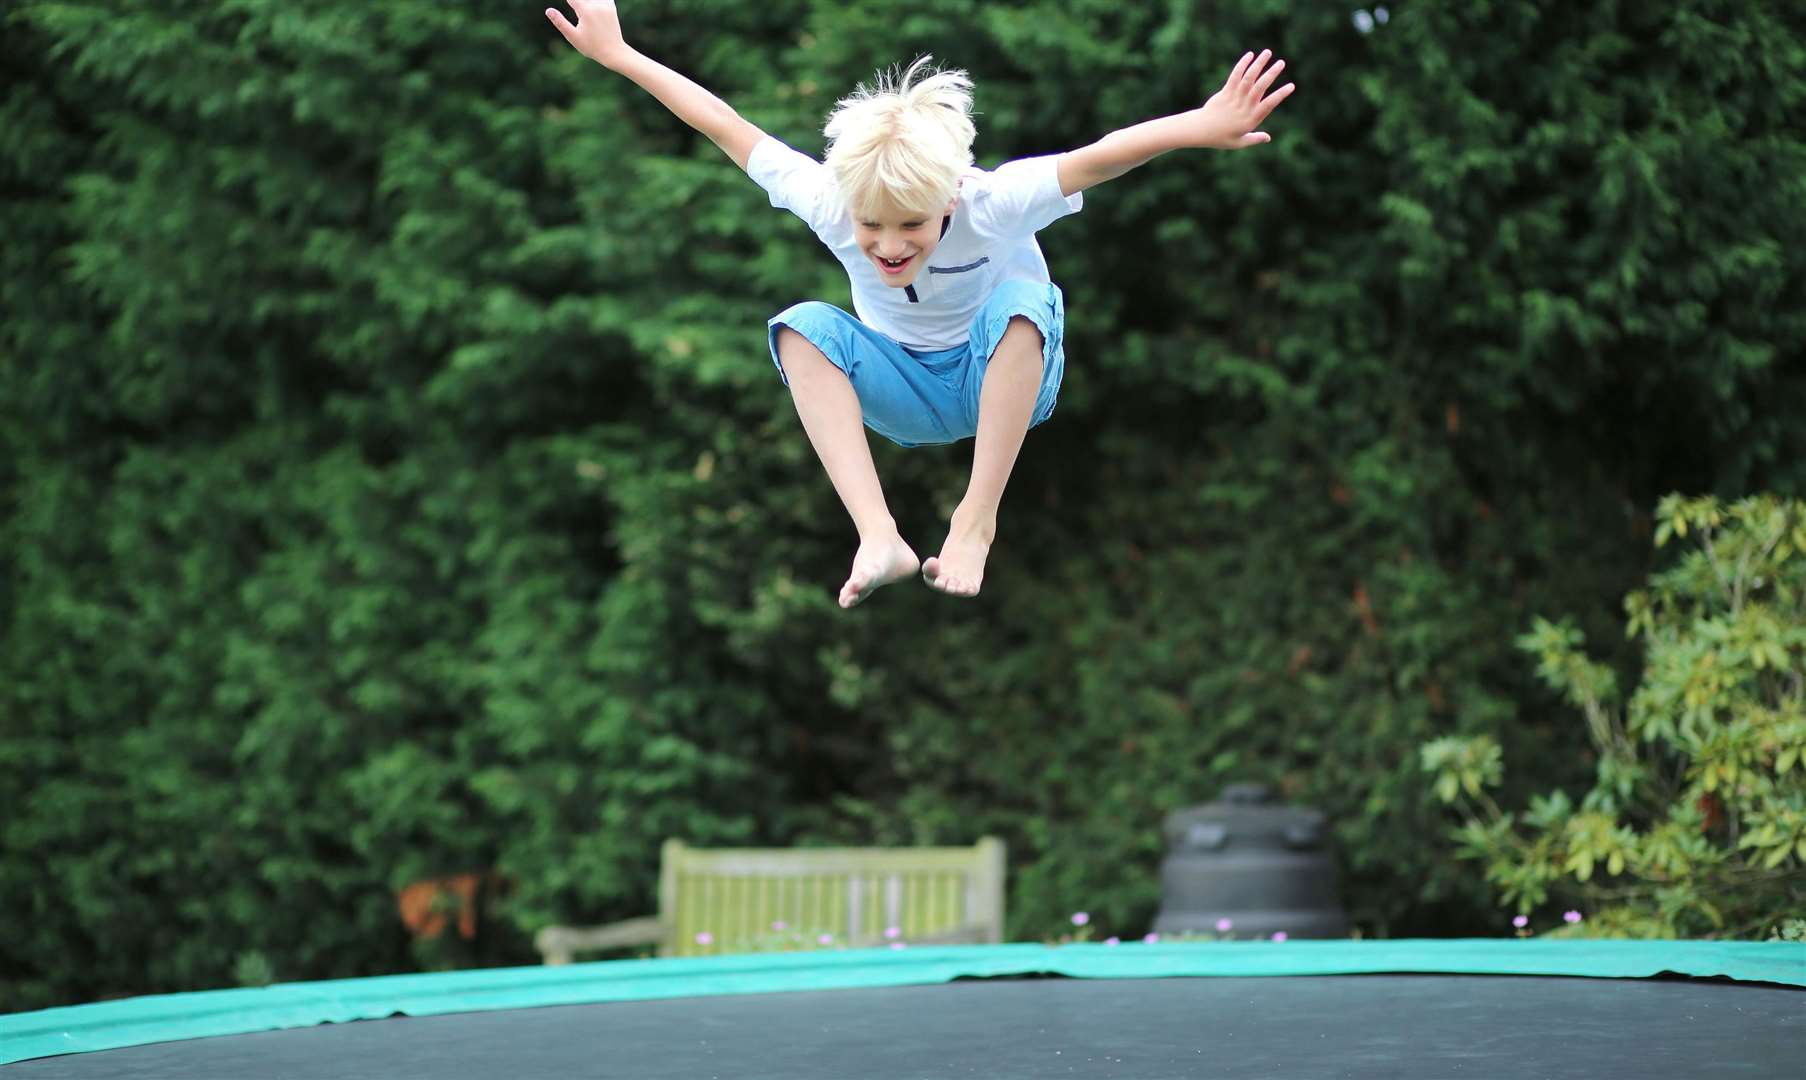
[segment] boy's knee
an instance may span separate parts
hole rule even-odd
[[[807,380],[830,372],[840,373],[838,365],[806,335],[786,325],[779,325],[776,329],[774,343],[777,362],[785,382],[795,391],[795,380],[800,377]]]
[[[805,357],[825,357],[821,350],[810,338],[800,331],[788,325],[779,325],[776,329],[774,344],[780,362],[787,364],[793,359]]]
[[[1029,317],[1022,315],[1013,315],[1008,320],[1004,334],[1005,338],[1014,337],[1018,339],[1025,337],[1032,337],[1037,343],[1044,342],[1044,337],[1038,325]]]
[[[1005,349],[1027,356],[1031,355],[1038,361],[1044,361],[1045,338],[1039,326],[1029,316],[1015,315],[1010,317],[996,347],[997,351]]]
[[[809,347],[810,343],[802,334],[786,325],[782,325],[776,328],[775,341],[780,358],[795,354],[799,348]]]
[[[774,331],[773,344],[779,355],[815,352],[821,352],[809,335],[814,334],[818,336],[835,323],[842,313],[824,302],[807,301],[792,306],[771,319]]]

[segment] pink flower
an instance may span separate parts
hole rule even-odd
[[[892,926],[885,929],[884,936],[888,939],[894,940],[899,938],[902,933],[901,928],[896,926]]]
[[[823,933],[818,938],[818,943],[825,946],[833,943],[834,939],[833,935],[829,933]]]
[[[775,920],[771,925],[771,930],[780,932],[786,930],[788,926],[787,922],[783,920]]]
[[[1216,922],[1215,927],[1218,932],[1228,932],[1233,928],[1233,921],[1225,916],[1224,918],[1219,918]]]
[[[1515,928],[1522,929],[1526,927],[1529,921],[1527,916],[1521,914],[1516,916],[1512,920],[1512,924]]]
[[[1144,936],[1143,941],[1145,943],[1151,944],[1156,943],[1161,939],[1158,933],[1150,932]]]
[[[714,939],[712,933],[703,930],[695,935],[695,943],[701,946],[709,946],[713,944]]]
[[[1081,927],[1086,926],[1090,920],[1089,912],[1080,911],[1072,914],[1071,921],[1073,925]]]
[[[1116,946],[1120,944],[1120,938],[1113,936],[1106,939],[1103,943],[1107,946]]]
[[[888,946],[892,950],[902,950],[908,947],[906,943],[899,941],[893,942]]]
[[[1286,931],[1277,931],[1271,935],[1271,940],[1275,942],[1285,942],[1288,938]]]
[[[1582,916],[1580,912],[1576,910],[1569,910],[1563,914],[1564,921],[1570,924],[1579,924],[1582,920]]]

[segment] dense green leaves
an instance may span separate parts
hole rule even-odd
[[[1688,552],[1626,600],[1630,634],[1644,642],[1643,675],[1633,693],[1623,695],[1609,669],[1585,657],[1583,634],[1540,619],[1518,644],[1538,658],[1540,676],[1582,712],[1597,761],[1594,787],[1577,806],[1560,793],[1538,800],[1519,826],[1484,791],[1500,781],[1497,745],[1489,736],[1439,739],[1423,748],[1423,766],[1436,775],[1437,795],[1467,811],[1459,832],[1468,854],[1485,862],[1489,879],[1525,914],[1557,899],[1578,901],[1592,913],[1583,932],[1648,936],[1780,934],[1806,907],[1806,614],[1806,503],[1754,497],[1726,506],[1711,498],[1675,497],[1658,506],[1657,544],[1688,537]]]
[[[1492,736],[1512,806],[1553,783],[1585,784],[1584,735],[1511,650],[1532,613],[1562,614],[1602,641],[1623,593],[1644,578],[1655,498],[1675,488],[1727,496],[1806,489],[1806,249],[1805,30],[1790,4],[1398,4],[1367,34],[1339,8],[1273,2],[858,3],[661,0],[623,5],[629,40],[719,92],[754,123],[812,153],[831,101],[877,68],[929,51],[976,76],[981,164],[1060,150],[1207,97],[1243,48],[1273,45],[1301,85],[1254,152],[1171,156],[1088,193],[1086,210],[1041,237],[1069,305],[1068,374],[1058,415],[1028,438],[977,603],[896,587],[850,615],[832,606],[854,539],[765,356],[764,319],[800,298],[846,302],[845,278],[809,234],[651,98],[572,53],[533,4],[28,0],[0,14],[0,554],[0,913],[34,931],[0,940],[0,1008],[142,991],[532,958],[526,936],[544,922],[645,914],[663,836],[708,843],[1011,841],[1011,934],[1043,937],[1082,905],[1103,929],[1139,930],[1157,905],[1160,818],[1239,779],[1268,780],[1334,819],[1355,916],[1368,934],[1470,932],[1493,926],[1482,876],[1430,841],[1441,810],[1415,747],[1445,736]],[[876,453],[905,536],[932,550],[964,485],[967,447]],[[491,882],[478,939],[409,943],[394,897],[408,883],[467,872]],[[1772,815],[1751,828],[1771,853],[1794,826]],[[1685,859],[1695,837],[1674,833],[1652,858]],[[1781,666],[1749,626],[1748,662]]]

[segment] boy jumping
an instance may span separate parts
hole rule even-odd
[[[571,0],[575,26],[554,8],[545,14],[578,52],[633,81],[715,144],[769,194],[772,205],[793,211],[833,252],[849,273],[856,317],[823,302],[799,303],[769,320],[769,347],[809,439],[858,530],[860,543],[838,602],[849,609],[879,588],[920,571],[928,585],[952,596],[976,596],[996,529],[998,506],[1026,431],[1052,414],[1063,374],[1063,300],[1035,240],[1035,232],[1082,207],[1082,192],[1171,150],[1190,147],[1236,150],[1270,141],[1257,127],[1295,88],[1291,83],[1267,92],[1285,66],[1267,51],[1242,56],[1218,92],[1199,108],[1133,125],[1068,153],[1010,161],[989,172],[973,167],[970,81],[962,71],[931,71],[922,57],[897,79],[882,75],[837,104],[827,120],[825,162],[818,162],[760,131],[712,93],[625,43],[613,1]],[[976,438],[971,478],[938,556],[919,562],[888,510],[863,427],[906,447]]]

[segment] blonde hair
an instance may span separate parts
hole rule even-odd
[[[835,105],[823,129],[828,141],[825,159],[854,217],[870,221],[888,211],[936,212],[955,197],[962,172],[973,163],[972,83],[965,71],[930,69],[931,57],[923,55],[902,72],[879,72],[872,87],[862,84]]]

